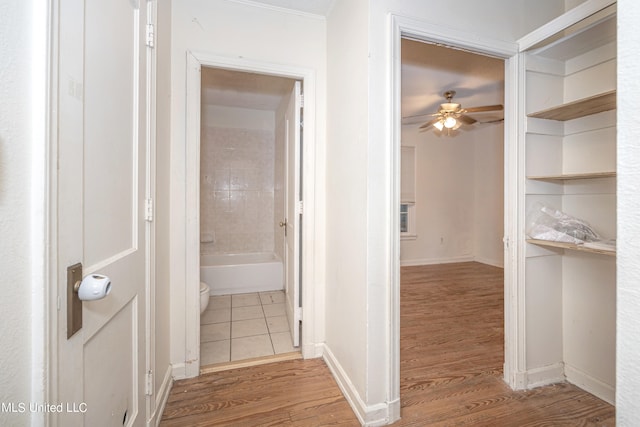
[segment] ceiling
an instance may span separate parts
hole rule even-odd
[[[498,104],[504,104],[504,61],[468,52],[408,39],[402,39],[401,111],[404,124],[420,124],[429,120],[428,114],[436,112],[440,104],[444,102],[443,92],[454,89],[456,93],[453,101],[462,104],[462,108]],[[202,67],[202,104],[268,110],[276,110],[283,97],[290,94],[294,80],[281,77],[214,68]],[[482,123],[503,118],[502,111],[501,112],[475,113],[471,116]]]
[[[201,76],[202,80],[201,103],[207,105],[211,105],[262,110],[271,110],[276,111],[283,97],[290,94],[293,87],[294,80],[288,78],[252,73],[215,68],[203,67]]]
[[[316,15],[327,16],[335,0],[235,0],[248,4],[253,4],[270,6],[278,8],[288,9],[294,11],[302,12]]]
[[[504,64],[503,60],[445,47],[407,39],[403,39],[401,59],[402,99],[401,104],[403,123],[408,124],[425,122],[430,118],[423,115],[436,112],[441,103],[446,102],[443,93],[449,90],[455,90],[456,94],[453,101],[462,104],[462,108],[499,104],[504,104]],[[475,113],[471,116],[480,122],[494,120],[502,118],[502,112]]]

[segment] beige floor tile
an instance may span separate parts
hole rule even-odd
[[[232,307],[235,308],[235,307],[256,306],[261,304],[260,302],[259,293],[249,293],[247,294],[236,294],[231,296]]]
[[[239,338],[235,338],[231,340],[231,361],[248,359],[251,358],[268,356],[274,354],[274,352],[270,337],[267,333],[266,335],[261,335]]]
[[[286,353],[296,351],[299,349],[292,346],[292,341],[290,332],[279,332],[277,333],[272,333],[271,338],[275,353],[276,354]]]
[[[231,308],[231,295],[223,295],[219,296],[212,296],[207,307],[207,310],[212,309],[218,309]]]
[[[256,306],[236,307],[235,306],[232,310],[231,320],[234,321],[252,319],[260,318],[264,318],[264,313],[261,305]]]
[[[266,322],[264,318],[260,318],[256,319],[252,319],[235,321],[231,323],[231,338],[236,338],[259,335],[268,334],[269,332],[267,328]]]
[[[207,324],[227,322],[231,322],[231,309],[218,309],[206,310],[201,314],[201,318],[200,323],[203,324]]]
[[[269,333],[285,332],[289,331],[289,325],[286,316],[278,316],[274,317],[270,317],[266,318],[267,325],[268,327]]]
[[[207,324],[201,325],[201,342],[208,342],[213,341],[228,340],[231,338],[230,334],[231,326],[231,322],[226,322],[222,323],[217,323]]]
[[[263,305],[279,303],[285,303],[285,296],[284,291],[271,291],[269,292],[260,292],[259,294],[261,302]]]
[[[201,366],[219,363],[228,362],[230,361],[230,340],[225,340],[219,341],[201,343],[201,347],[200,362]]]
[[[283,303],[274,303],[276,304],[272,304],[264,305],[263,307],[265,316],[267,317],[271,317],[282,316],[286,315],[285,310],[285,304]]]

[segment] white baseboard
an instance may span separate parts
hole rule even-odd
[[[612,405],[615,405],[615,387],[605,383],[571,366],[567,365],[565,367],[565,374],[567,381]]]
[[[497,260],[487,258],[479,257],[474,257],[474,261],[484,264],[500,268],[504,268],[504,261],[503,259]]]
[[[172,369],[172,375],[173,379],[178,380],[187,378],[186,365],[185,363],[177,363],[171,365]]]
[[[542,386],[548,385],[565,381],[564,368],[564,364],[561,362],[558,363],[538,368],[528,370],[526,374],[526,388],[530,389]]]
[[[324,344],[320,343],[321,344],[315,343],[309,344],[304,344],[301,349],[302,355],[304,359],[319,358],[323,356],[324,348]]]
[[[346,373],[342,368],[340,364],[333,354],[328,346],[324,345],[323,358],[333,375],[345,398],[352,408],[356,416],[363,427],[374,427],[388,425],[390,421],[390,413],[397,411],[398,417],[400,411],[399,400],[392,410],[389,404],[382,403],[370,406],[367,406],[360,397],[360,395]]]
[[[156,409],[152,419],[155,418],[155,426],[157,427],[160,423],[164,409],[170,393],[173,384],[172,369],[170,365],[167,369],[160,388],[156,396]]]
[[[504,260],[494,260],[492,259],[474,256],[463,256],[465,257],[441,258],[413,259],[405,260],[401,260],[400,263],[401,266],[416,266],[440,264],[471,262],[475,261],[476,262],[501,268],[504,268]]]
[[[407,260],[401,260],[400,263],[401,266],[419,266],[423,265],[444,264],[453,263],[470,262],[475,260],[473,256],[463,256],[465,257],[442,258],[413,259]]]

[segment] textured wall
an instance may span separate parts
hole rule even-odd
[[[0,343],[0,404],[29,402],[31,397],[31,361],[32,357],[31,338],[31,252],[30,244],[31,147],[32,135],[31,128],[32,88],[30,78],[32,46],[31,17],[31,2],[14,0],[0,3],[0,93],[0,273],[0,287],[2,294],[0,301]],[[0,415],[0,425],[29,425],[29,414],[14,414],[2,411]]]
[[[616,396],[617,416],[617,424],[621,426],[640,426],[640,361],[638,357],[640,353],[640,317],[638,307],[640,307],[640,228],[638,220],[640,208],[640,146],[637,142],[640,138],[640,124],[637,119],[637,106],[640,95],[640,82],[637,77],[640,73],[640,33],[637,28],[640,17],[640,4],[635,0],[620,0],[618,4],[618,243],[617,262],[618,268],[617,291],[617,392]]]

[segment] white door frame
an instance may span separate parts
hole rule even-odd
[[[518,71],[520,66],[518,58],[518,44],[483,38],[474,34],[397,15],[391,15],[390,52],[391,99],[390,106],[391,151],[390,162],[392,192],[389,207],[392,219],[391,236],[391,286],[389,298],[391,311],[390,343],[390,369],[389,400],[393,401],[400,398],[400,235],[399,220],[400,190],[401,105],[401,38],[405,37],[462,49],[505,60],[505,109],[504,156],[504,296],[505,319],[504,323],[505,345],[504,380],[514,389],[523,388],[522,378],[525,372],[524,275],[521,226],[524,216],[524,202],[521,189],[524,184],[523,150],[518,136],[519,122],[518,111],[521,107],[519,101]]]
[[[302,330],[301,349],[303,358],[321,357],[322,352],[316,332],[320,313],[316,310],[315,295],[315,244],[316,240],[315,211],[315,169],[316,133],[315,129],[316,81],[315,70],[242,58],[219,56],[210,52],[187,51],[186,57],[187,68],[186,79],[186,158],[185,162],[186,180],[185,192],[186,216],[185,276],[185,344],[186,350],[185,377],[199,376],[200,364],[199,284],[200,252],[199,232],[200,216],[199,202],[200,158],[200,111],[201,67],[206,66],[246,72],[251,72],[302,80],[305,99],[303,137],[304,149],[301,164],[303,177],[302,193],[304,204],[304,219],[302,227],[301,262],[302,322],[304,326]]]

